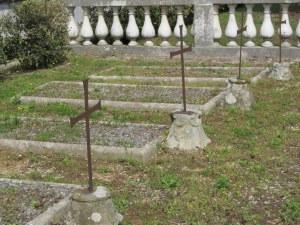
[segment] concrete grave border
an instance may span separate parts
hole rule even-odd
[[[114,80],[125,80],[144,81],[158,81],[165,82],[172,81],[176,81],[180,82],[182,78],[180,77],[155,77],[149,76],[145,77],[141,76],[102,76],[94,75],[90,75],[89,78],[94,81],[101,80],[105,81]],[[188,82],[221,82],[228,83],[228,78],[200,77],[187,77],[184,79]]]
[[[105,83],[100,83],[94,82],[89,85],[91,86],[95,86],[102,87],[100,86],[117,87],[134,87],[132,88],[141,87],[158,87],[164,89],[181,89],[181,86],[165,86],[159,85],[161,86],[156,85],[130,84],[123,84]],[[36,88],[36,90],[39,90],[44,88],[48,85],[55,84],[65,84],[78,85],[82,86],[83,85],[82,82],[72,81],[53,81],[49,82]],[[225,88],[219,87],[187,87],[187,89],[194,89],[213,90],[219,89],[221,90]]]
[[[86,157],[86,144],[76,144],[56,142],[47,142],[27,140],[18,140],[14,139],[0,138],[0,148],[3,148],[18,152],[25,152],[29,151],[38,153],[47,152],[64,152],[73,155],[84,157]],[[163,141],[164,137],[162,134],[160,137],[154,139],[146,144],[142,147],[128,147],[113,146],[95,145],[91,145],[92,149],[93,156],[100,159],[116,160],[123,159],[133,159],[145,162],[149,161],[154,154],[157,148],[157,145]],[[144,124],[130,123],[122,123],[101,122],[97,122],[98,124],[111,125],[121,125],[144,126],[149,127],[153,126],[169,128],[167,125]],[[41,121],[55,122],[56,121],[63,122],[67,122],[68,120],[51,119],[43,118],[38,119]],[[20,117],[20,121],[37,120],[26,117]]]
[[[70,208],[71,198],[71,193],[58,202],[49,207],[49,208],[29,222],[25,224],[28,225],[49,225],[49,223],[58,220],[58,221],[64,217],[66,215]],[[68,184],[57,183],[49,182],[29,181],[25,180],[20,180],[4,178],[0,178],[0,183],[3,183],[20,185],[24,184],[29,185],[41,186],[43,185],[53,187],[61,187],[72,188],[75,190],[83,189],[84,187],[80,185]]]

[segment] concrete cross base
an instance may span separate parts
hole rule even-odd
[[[286,81],[291,79],[293,78],[293,74],[291,72],[289,65],[289,63],[274,63],[272,68],[271,66],[270,70],[269,68],[268,74],[267,76],[276,80]]]
[[[244,110],[250,110],[251,106],[254,102],[254,98],[252,94],[249,90],[247,86],[247,82],[244,80],[242,80],[234,78],[230,78],[229,81],[229,85],[226,96],[225,97],[225,101],[224,101],[226,105],[235,105]]]
[[[123,216],[118,213],[117,212],[113,204],[109,191],[104,187],[97,187],[96,191],[92,193],[89,193],[82,190],[74,193],[71,200],[71,209],[69,218],[66,223],[68,225],[117,225],[123,220]]]
[[[211,141],[207,136],[204,131],[202,125],[201,114],[194,112],[176,112],[171,115],[173,122],[168,135],[167,140],[167,147],[170,149],[174,149],[184,151],[194,151],[205,148]]]

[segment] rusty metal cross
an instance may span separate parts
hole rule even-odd
[[[77,116],[75,117],[71,117],[70,119],[70,123],[71,127],[72,127],[81,120],[85,119],[86,129],[86,138],[87,150],[88,170],[89,183],[88,184],[88,190],[89,192],[93,192],[93,184],[92,165],[91,153],[90,128],[90,115],[94,112],[101,109],[101,100],[95,105],[91,107],[89,107],[88,87],[88,80],[84,80],[83,83],[84,91],[84,95],[85,111]]]
[[[238,79],[241,79],[241,75],[242,59],[242,54],[243,38],[243,32],[247,30],[247,26],[243,26],[244,22],[244,11],[242,11],[241,20],[241,30],[240,28],[237,32],[237,34],[240,34],[240,45],[239,60],[239,70]]]
[[[170,58],[172,59],[174,56],[181,55],[181,62],[182,80],[182,89],[183,107],[183,112],[187,112],[186,101],[186,96],[185,79],[185,75],[184,58],[184,53],[193,51],[192,50],[192,47],[184,48],[183,33],[183,25],[181,25],[179,26],[180,30],[180,50],[174,51],[175,52],[170,52]]]

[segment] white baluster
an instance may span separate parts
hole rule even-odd
[[[88,7],[83,7],[83,13],[84,13],[82,26],[81,28],[80,35],[84,40],[83,45],[92,45],[91,39],[94,37],[94,33],[92,27],[90,23],[89,16],[89,12]]]
[[[272,38],[274,34],[274,28],[271,19],[271,13],[270,9],[271,5],[269,4],[264,4],[264,18],[263,23],[260,29],[260,35],[264,38],[264,42],[262,44],[263,47],[272,47],[273,45],[271,41]]]
[[[120,22],[118,11],[118,7],[113,7],[113,21],[110,33],[111,33],[111,35],[114,39],[113,45],[123,45],[121,41],[119,40],[123,37],[124,31]]]
[[[255,26],[252,13],[253,11],[253,4],[246,4],[247,12],[245,26],[247,27],[246,31],[243,32],[243,36],[247,38],[248,40],[244,45],[247,47],[254,47],[255,45],[255,43],[250,39],[252,39],[257,36],[257,31]]]
[[[237,44],[235,40],[237,36],[238,27],[237,24],[235,14],[235,10],[236,6],[235,4],[233,5],[229,5],[229,18],[228,23],[225,30],[225,34],[230,40],[227,45],[228,46],[232,47],[237,46]]]
[[[108,33],[108,28],[105,21],[103,12],[103,8],[101,7],[99,7],[98,10],[98,20],[95,32],[96,36],[99,38],[98,45],[107,45],[107,43],[105,39],[107,37]]]
[[[135,15],[135,8],[133,7],[129,7],[129,18],[128,25],[126,29],[126,36],[130,39],[129,46],[135,46],[139,44],[136,41],[140,34],[139,29],[136,22]]]
[[[154,46],[154,44],[150,39],[154,37],[155,37],[156,34],[154,26],[153,26],[150,14],[150,8],[149,6],[145,6],[144,8],[144,12],[145,18],[142,30],[142,35],[146,40],[147,41],[143,44],[146,46]]]
[[[74,8],[76,7],[70,7],[68,8],[69,12],[69,16],[68,29],[68,35],[70,39],[70,44],[73,45],[78,44],[77,40],[79,33],[78,25],[77,24],[74,18]]]
[[[293,31],[290,24],[289,19],[288,10],[289,4],[281,4],[282,10],[282,16],[281,21],[287,21],[283,24],[281,24],[281,33],[280,35],[282,36],[283,40],[282,46],[285,47],[290,47],[291,45],[288,41],[288,39],[292,36],[293,32]]]
[[[178,37],[176,38],[180,39],[180,25],[183,25],[183,29],[182,32],[183,30],[182,34],[183,32],[183,37],[186,37],[187,33],[187,28],[184,21],[183,12],[183,8],[182,6],[178,6],[177,9],[177,21],[174,29],[174,33],[175,37]],[[176,45],[176,46],[180,46],[180,41],[178,41]],[[185,41],[183,44],[186,45]]]
[[[214,5],[213,8],[213,20],[214,36],[214,45],[218,46],[220,45],[218,41],[222,36],[222,31],[219,18],[219,5]]]
[[[300,17],[298,23],[296,30],[296,35],[298,38],[298,47],[300,47]]]
[[[158,30],[158,34],[163,40],[161,44],[159,45],[162,47],[166,47],[170,46],[170,43],[166,40],[172,35],[172,31],[168,21],[167,14],[167,12],[166,7],[162,7],[161,10],[161,22]]]

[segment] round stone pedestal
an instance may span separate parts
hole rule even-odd
[[[289,63],[275,63],[274,62],[273,67],[270,68],[268,76],[276,80],[286,81],[292,79],[293,77],[292,72],[291,74]]]
[[[174,149],[184,151],[194,151],[205,148],[211,141],[207,136],[204,131],[202,125],[201,114],[194,112],[176,112],[170,115],[173,122],[170,129],[169,134],[167,138],[167,148]]]
[[[244,110],[249,110],[254,102],[254,98],[252,94],[249,90],[247,86],[247,81],[235,78],[230,78],[229,81],[229,85],[226,96],[225,97],[225,104],[230,105],[235,105],[239,107]]]
[[[79,191],[74,193],[71,200],[71,221],[68,221],[68,224],[77,225],[118,225],[122,221],[123,217],[116,211],[111,198],[109,191],[104,187],[97,187],[96,191],[92,193],[88,193],[87,191]]]

